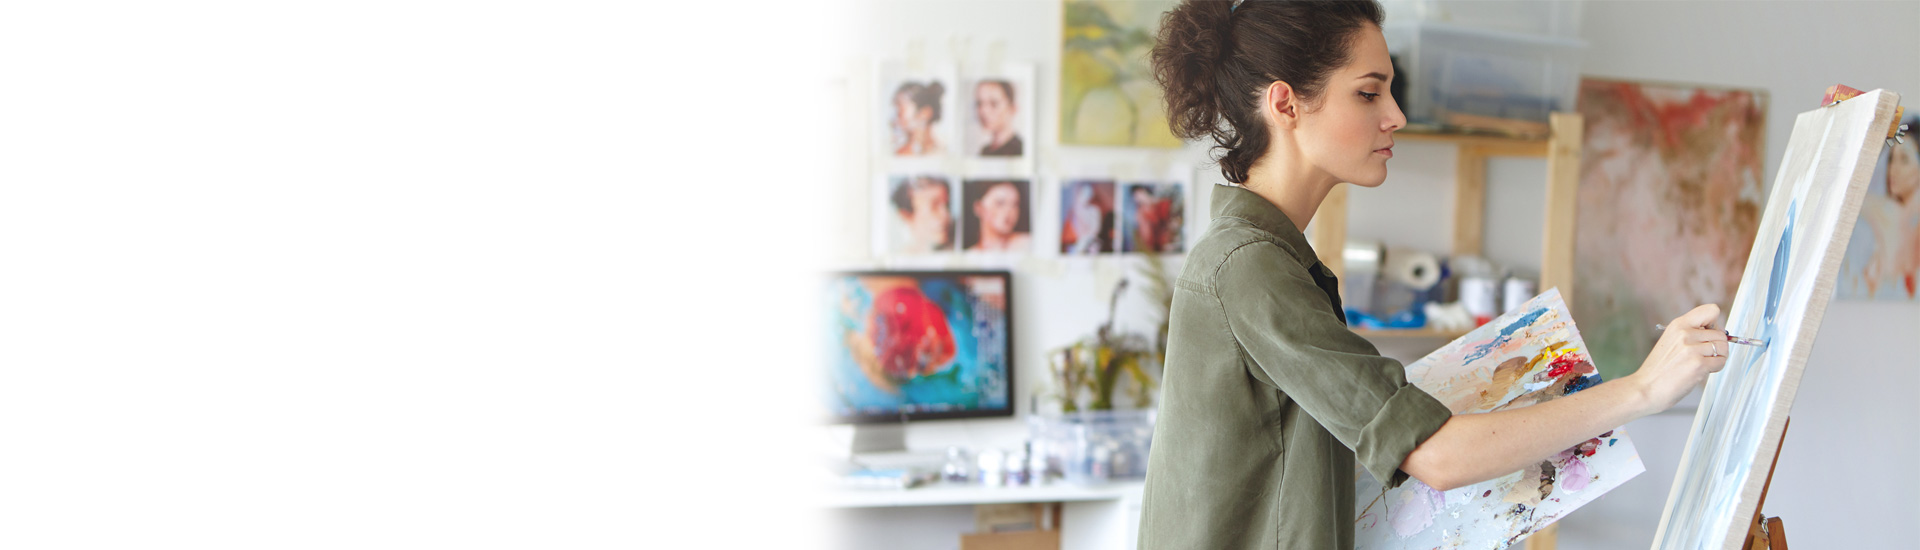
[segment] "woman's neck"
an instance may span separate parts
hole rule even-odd
[[[986,231],[981,231],[979,247],[989,250],[998,250],[1008,248],[1011,243],[1012,233],[1002,233]]]
[[[992,147],[999,147],[1005,145],[1013,136],[1015,131],[1010,127],[1006,127],[993,132],[989,145]]]
[[[934,138],[930,126],[918,128],[909,133],[909,143],[918,151],[925,151],[931,149],[934,145]]]
[[[1280,159],[1269,153],[1269,157],[1250,169],[1244,187],[1265,199],[1283,212],[1296,228],[1303,232],[1321,204],[1334,187],[1340,182],[1324,172]],[[1284,170],[1292,166],[1294,170]]]

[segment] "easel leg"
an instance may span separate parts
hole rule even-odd
[[[1554,523],[1541,530],[1536,532],[1528,537],[1524,542],[1525,550],[1555,550],[1557,546],[1557,531],[1560,524]]]
[[[1787,546],[1783,520],[1778,517],[1764,518],[1756,514],[1755,522],[1749,528],[1747,550],[1787,550]]]
[[[1783,520],[1779,517],[1767,518],[1767,531],[1769,535],[1769,550],[1788,550],[1784,528]]]
[[[1780,441],[1777,447],[1759,498],[1754,515],[1749,527],[1747,550],[1787,550],[1783,521],[1778,517],[1768,518],[1764,516],[1763,510],[1779,456],[1779,451],[1784,445],[1784,438],[1791,421],[1790,416],[1783,425]]]

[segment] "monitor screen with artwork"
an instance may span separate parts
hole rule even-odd
[[[829,304],[827,411],[834,423],[896,423],[907,420],[1003,416],[1013,414],[1011,279],[1008,271],[873,271],[836,273],[829,278],[827,297]]]

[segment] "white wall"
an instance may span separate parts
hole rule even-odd
[[[1880,87],[1920,96],[1920,2],[1629,2],[1593,1],[1585,7],[1582,36],[1589,44],[1584,73],[1600,76],[1761,89],[1769,91],[1766,180],[1770,185],[1796,112],[1812,108],[1827,85],[1842,82],[1865,90]],[[1862,476],[1900,471],[1907,457],[1920,456],[1913,389],[1920,380],[1920,304],[1834,302],[1830,307],[1799,395],[1767,510],[1785,518],[1794,543],[1855,548],[1900,546],[1900,527],[1920,519],[1920,480],[1896,475]],[[860,7],[857,67],[873,58],[903,58],[916,41],[927,57],[981,62],[998,47],[1008,61],[1031,61],[1039,64],[1039,136],[1042,209],[1063,168],[1111,163],[1132,171],[1176,161],[1193,162],[1199,177],[1189,203],[1190,236],[1204,229],[1209,184],[1220,179],[1197,146],[1180,152],[1058,147],[1057,141],[1059,2],[924,1],[875,3]],[[1085,334],[1103,317],[1104,296],[1127,266],[1115,260],[1067,260],[1043,257],[1019,261],[1016,331],[1019,385],[1030,390],[1045,374],[1041,353]],[[1652,539],[1693,411],[1678,409],[1628,425],[1649,472],[1563,521],[1562,544],[1570,550],[1643,547]],[[1404,142],[1385,187],[1353,192],[1350,234],[1445,252],[1451,209],[1427,209],[1422,204],[1446,204],[1454,168],[1450,147]],[[1489,167],[1488,256],[1516,265],[1539,264],[1538,209],[1543,161],[1506,158]],[[855,266],[882,265],[867,252],[868,157],[855,152],[835,196],[845,208],[836,227],[837,262]],[[918,448],[1017,446],[1026,434],[1019,419],[917,423],[909,429],[909,445]],[[849,70],[845,106],[853,128],[865,128],[866,76]],[[1440,342],[1392,342],[1382,352],[1404,360],[1415,359]],[[845,438],[844,427],[826,435],[829,446]],[[952,261],[952,265],[984,265],[978,261]]]

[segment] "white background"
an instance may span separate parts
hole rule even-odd
[[[768,547],[815,539],[798,486],[798,385],[805,382],[800,293],[822,255],[822,180],[845,132],[830,120],[827,77],[850,25],[844,9],[824,2],[380,2],[18,2],[0,9],[0,548],[589,548]]]

